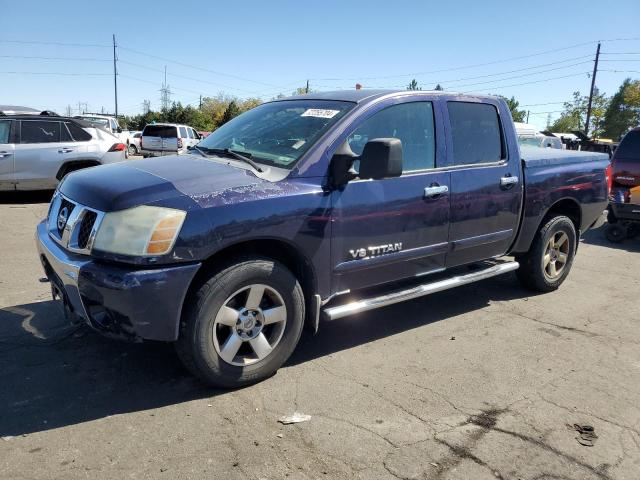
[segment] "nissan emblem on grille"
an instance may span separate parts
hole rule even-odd
[[[69,214],[68,208],[67,207],[63,207],[60,211],[57,218],[57,226],[59,231],[62,232],[67,222]]]

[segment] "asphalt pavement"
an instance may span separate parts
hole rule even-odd
[[[190,376],[179,362],[170,344],[124,344],[100,337],[87,328],[70,326],[50,298],[49,284],[37,282],[43,275],[35,250],[34,228],[46,212],[49,193],[0,195],[0,457],[0,479],[245,479],[490,479],[565,480],[640,479],[640,238],[610,245],[599,230],[585,234],[569,278],[558,292],[537,296],[521,288],[512,274],[320,326],[318,335],[305,335],[292,358],[275,376],[255,386],[233,391],[212,390]],[[277,419],[296,412],[312,416],[306,422],[283,426]],[[575,426],[593,426],[595,435],[577,432]]]

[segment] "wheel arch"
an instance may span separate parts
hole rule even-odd
[[[56,174],[56,178],[59,182],[69,172],[85,168],[101,165],[100,161],[89,159],[80,159],[76,160],[73,160],[63,163]]]
[[[318,283],[316,273],[312,262],[293,243],[277,238],[259,238],[237,242],[226,246],[218,250],[202,262],[202,266],[192,281],[187,294],[187,298],[198,289],[200,285],[204,282],[216,271],[230,264],[235,260],[253,256],[270,258],[285,265],[299,281],[303,291],[305,302],[305,326],[313,330],[317,330],[317,318],[316,312],[319,307],[315,302],[317,301]]]
[[[573,198],[567,197],[558,200],[550,206],[542,217],[537,230],[544,224],[546,220],[552,216],[561,215],[567,216],[573,222],[576,232],[576,234],[579,238],[582,222],[582,209],[579,203]]]
[[[519,235],[510,253],[515,254],[523,254],[529,251],[536,234],[551,216],[560,215],[566,216],[572,221],[578,238],[580,235],[583,212],[579,203],[575,198],[569,197],[564,197],[554,201],[546,210],[542,211],[534,217],[527,217],[523,219]]]

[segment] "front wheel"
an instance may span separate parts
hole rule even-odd
[[[525,254],[517,257],[521,267],[516,272],[521,283],[528,288],[543,292],[549,292],[557,289],[566,278],[570,270],[575,255],[577,239],[574,223],[567,216],[557,216],[549,219],[538,231],[529,251]]]
[[[304,299],[302,290],[295,276],[281,263],[265,258],[254,258],[239,261],[213,274],[196,292],[183,315],[179,340],[176,344],[178,355],[189,370],[212,385],[230,388],[244,386],[271,376],[289,357],[295,348],[301,335],[304,321]]]

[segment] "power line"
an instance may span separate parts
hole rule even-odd
[[[108,62],[112,61],[109,59],[94,58],[62,57],[56,57],[34,56],[7,55],[0,55],[0,58],[25,59],[51,60],[74,61],[89,61]]]
[[[21,71],[0,71],[0,74],[10,74],[33,75],[49,75],[72,76],[110,76],[113,74],[107,73],[91,73],[69,72],[43,72]]]
[[[111,47],[111,45],[103,44],[79,43],[72,43],[41,41],[32,41],[10,40],[0,39],[1,43],[26,44],[39,45],[53,45],[58,46],[81,47]]]
[[[490,90],[493,90],[501,88],[507,88],[517,86],[533,84],[556,80],[559,79],[567,78],[584,75],[589,75],[591,72],[582,72],[568,75],[549,78],[540,80],[509,85],[503,85],[491,87]],[[470,91],[466,92],[461,93],[473,93]],[[483,90],[486,91],[488,90]]]
[[[258,84],[266,86],[278,88],[278,86],[273,84],[267,83],[236,75],[209,69],[200,66],[189,64],[176,60],[151,54],[126,47],[121,47],[121,49],[140,55],[149,57],[183,66],[185,67],[210,73],[217,75],[233,78],[244,81]]]

